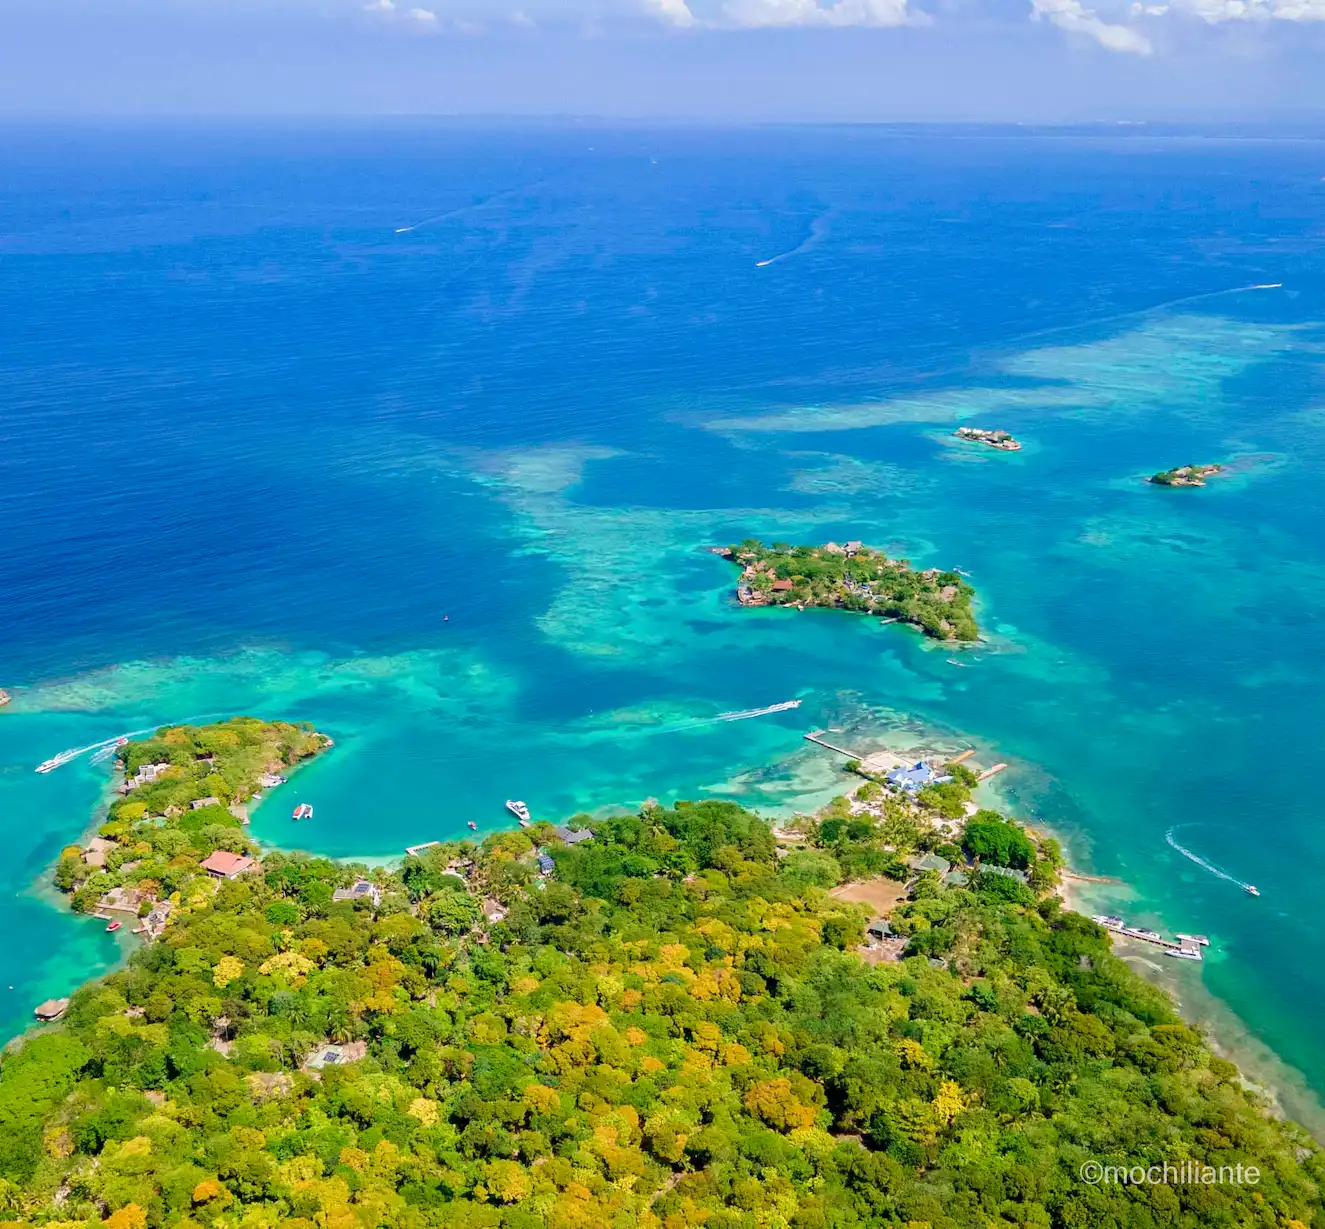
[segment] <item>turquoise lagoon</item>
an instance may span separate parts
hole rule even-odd
[[[1127,882],[1094,897],[1129,916],[1212,937],[1205,965],[1165,971],[1194,1011],[1231,1014],[1293,1070],[1274,1072],[1291,1110],[1315,1121],[1312,1095],[1325,1090],[1325,965],[1313,890],[1325,873],[1319,830],[1325,603],[1322,195],[1312,143],[943,130],[575,133],[399,128],[379,132],[114,131],[49,140],[6,134],[16,184],[4,201],[0,415],[4,678],[16,700],[0,717],[0,827],[6,842],[2,1017],[17,1032],[36,1002],[112,965],[122,949],[92,923],[64,915],[39,888],[60,848],[83,832],[106,797],[109,770],[85,755],[46,777],[31,771],[45,757],[152,724],[244,712],[316,722],[338,745],[257,809],[253,832],[265,842],[342,857],[395,857],[406,844],[503,827],[507,797],[550,819],[659,798],[724,795],[776,816],[811,807],[848,787],[838,758],[801,738],[824,727],[852,747],[974,746],[1013,765],[998,784],[1012,810],[1060,832],[1076,866]],[[705,548],[750,535],[793,541],[861,538],[914,560],[970,571],[988,641],[960,658],[907,630],[832,612],[744,611],[732,604],[733,569]],[[1233,460],[1233,473],[1196,492],[1149,488],[1144,474],[1191,460]],[[1026,446],[1009,456],[954,441],[958,423],[1011,429]],[[1263,894],[1256,900],[1174,850],[1165,834]],[[800,709],[734,722],[723,715],[793,699]],[[306,800],[317,818],[296,828],[289,812]]]

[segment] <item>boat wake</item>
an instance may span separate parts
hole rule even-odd
[[[723,713],[711,719],[715,722],[727,722],[744,720],[799,708],[801,700],[793,700],[761,708]]]
[[[798,246],[771,258],[756,262],[755,268],[765,268],[809,251],[820,243],[830,233],[833,210],[828,210],[815,219],[811,224],[809,234]]]
[[[160,726],[154,726],[149,728],[133,731],[82,747],[65,750],[45,761],[34,770],[40,773],[48,773],[73,761],[91,752],[91,762],[101,764],[112,758],[123,741],[135,737],[155,732]]]
[[[541,181],[524,187],[505,190],[482,200],[474,202],[396,229],[394,233],[398,235],[410,233],[419,229],[472,212],[479,211],[525,192],[543,186]]]
[[[1259,895],[1251,884],[1244,882],[1215,864],[1201,857],[1177,841],[1174,835],[1185,824],[1168,830],[1165,835],[1165,840],[1173,849],[1217,878],[1233,884],[1245,892]]]
[[[802,704],[801,700],[793,700],[760,708],[727,712],[708,717],[686,718],[662,727],[654,732],[660,733],[680,733],[696,731],[716,725],[742,721],[796,709]]]

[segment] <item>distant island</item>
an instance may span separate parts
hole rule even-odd
[[[981,443],[994,448],[1005,451],[1018,451],[1023,446],[1009,433],[1002,430],[990,430],[964,426],[959,428],[954,434],[964,440]]]
[[[1202,465],[1185,465],[1154,474],[1148,480],[1151,484],[1180,487],[1199,487],[1205,485],[1205,479],[1218,474],[1224,470],[1224,466],[1220,464],[1204,464]]]
[[[780,605],[835,608],[871,614],[916,626],[927,635],[940,640],[974,641],[980,637],[970,602],[975,593],[956,570],[930,569],[916,572],[906,560],[894,559],[857,541],[819,546],[764,545],[760,540],[750,539],[717,552],[742,568],[737,594],[742,606]]]

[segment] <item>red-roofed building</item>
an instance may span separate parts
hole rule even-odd
[[[773,592],[779,593],[791,591],[794,587],[792,579],[780,579],[773,582],[771,587]]]
[[[233,879],[258,867],[258,860],[223,850],[216,850],[201,863],[201,867],[215,878]]]

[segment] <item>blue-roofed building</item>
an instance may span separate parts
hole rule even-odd
[[[544,876],[551,875],[555,869],[553,861],[551,857],[543,852],[537,855],[536,862],[539,874]]]
[[[939,784],[950,781],[951,777],[942,775],[929,764],[923,761],[919,761],[910,767],[893,769],[886,776],[887,784],[908,792],[913,792],[930,785]]]

